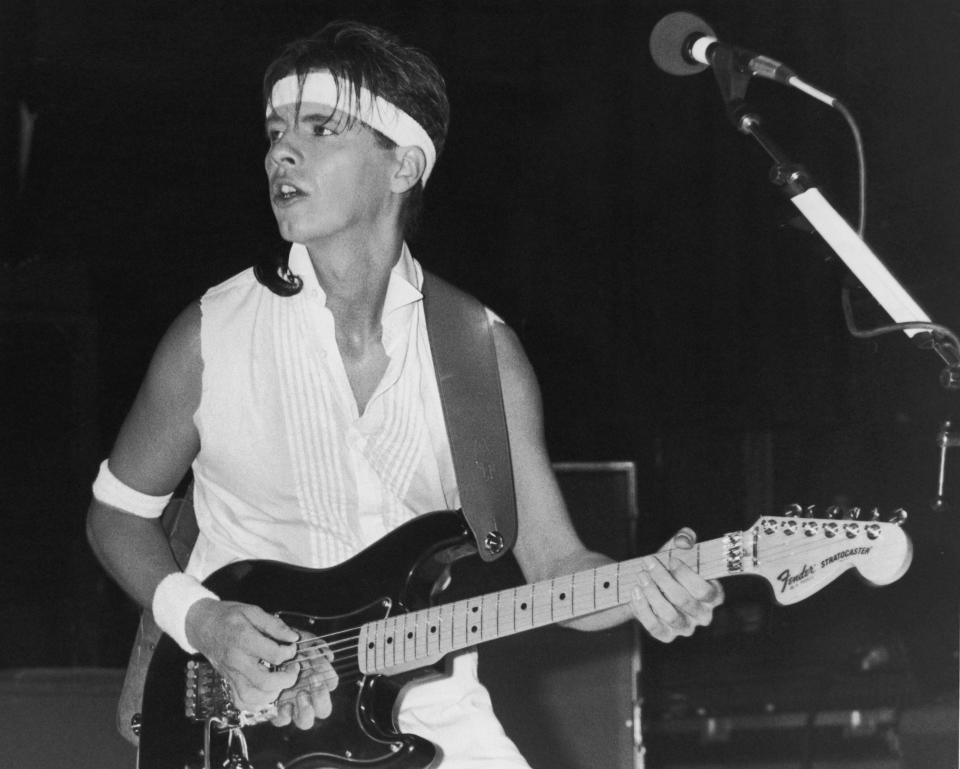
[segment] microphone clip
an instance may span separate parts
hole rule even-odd
[[[745,115],[749,112],[745,100],[747,89],[752,76],[751,70],[746,66],[742,55],[729,46],[715,45],[711,55],[711,66],[723,100],[727,116],[738,130],[742,130],[741,124]]]

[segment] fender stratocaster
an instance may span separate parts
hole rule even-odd
[[[304,633],[297,658],[308,664],[311,655],[322,654],[331,660],[340,682],[332,693],[333,713],[307,730],[271,725],[268,712],[252,714],[234,708],[228,685],[202,655],[188,656],[168,637],[163,635],[151,661],[144,692],[138,769],[207,769],[211,767],[249,767],[277,769],[427,769],[439,759],[436,746],[420,737],[399,732],[393,710],[402,687],[436,674],[445,655],[483,642],[564,621],[630,602],[641,558],[441,605],[437,599],[448,583],[451,564],[476,551],[463,519],[458,513],[437,512],[414,519],[348,561],[330,569],[312,570],[269,561],[234,562],[211,575],[204,583],[222,598],[261,606]],[[755,574],[767,579],[779,604],[791,604],[809,597],[852,567],[875,586],[891,583],[907,571],[912,555],[911,542],[897,523],[766,515],[749,528],[673,553],[706,579]]]

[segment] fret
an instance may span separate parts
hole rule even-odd
[[[463,628],[463,634],[457,648],[463,648],[475,642],[478,642],[482,636],[482,610],[483,602],[481,598],[472,598],[467,601],[465,609]]]
[[[615,577],[615,581],[617,596],[617,604],[623,604],[627,603],[631,600],[634,581],[630,579],[639,565],[639,558],[631,561],[616,564]]]
[[[531,603],[532,623],[534,627],[540,627],[552,623],[552,611],[553,613],[551,584],[548,582],[540,582],[533,585],[533,593]]]
[[[362,672],[366,674],[372,672],[374,668],[373,648],[374,644],[371,638],[371,630],[374,623],[368,623],[361,627],[358,642],[358,664]]]
[[[555,623],[573,619],[630,602],[644,558],[637,558],[542,581],[404,614],[400,614],[370,623],[361,629],[359,654],[366,671],[383,670],[424,659],[432,659],[476,644]],[[680,559],[709,579],[731,573],[731,564],[743,557],[739,531],[725,537],[698,544],[693,548],[650,555],[645,559],[656,558],[667,565],[671,557]]]
[[[448,604],[440,607],[439,637],[439,651],[446,653],[453,650],[454,612],[454,608],[455,604]]]
[[[515,631],[519,632],[533,627],[533,586],[529,584],[524,584],[514,589],[515,617]]]
[[[596,606],[595,583],[595,570],[590,570],[573,574],[571,604],[573,616],[582,616],[593,612]]]
[[[429,630],[429,611],[419,611],[414,615],[416,616],[415,635],[415,649],[414,654],[417,659],[424,659],[428,654],[428,647],[430,635]]]
[[[573,617],[573,580],[571,576],[562,576],[551,581],[551,622],[558,622]]]
[[[852,524],[845,537],[836,537],[836,524],[805,522],[801,529],[795,518],[771,516],[759,519],[751,529],[726,533],[723,537],[696,544],[693,548],[678,548],[534,583],[370,622],[359,628],[357,645],[358,664],[367,675],[421,660],[434,659],[474,644],[573,619],[630,602],[641,568],[658,561],[668,568],[677,559],[708,580],[741,574],[759,574],[778,589],[774,594],[781,605],[800,601],[853,565],[873,584],[884,584],[900,577],[910,563],[910,541],[894,523]],[[815,548],[833,568],[812,572],[806,565]],[[863,543],[854,548],[846,541],[859,535],[863,528]],[[857,563],[873,552],[869,572]],[[825,575],[811,580],[810,573]]]
[[[395,639],[396,635],[397,615],[385,619],[384,624],[384,641],[385,645],[384,654],[384,664],[388,667],[397,665]]]
[[[375,665],[376,669],[381,670],[386,667],[384,658],[385,648],[385,624],[383,620],[376,623],[376,635],[375,639],[376,653]]]
[[[412,613],[404,615],[403,627],[402,630],[404,638],[403,645],[403,658],[404,662],[410,662],[416,660],[417,615]]]
[[[516,594],[514,590],[505,590],[498,593],[497,612],[497,625],[498,633],[504,636],[515,633],[515,596]]]
[[[594,584],[595,606],[596,610],[611,608],[618,605],[617,595],[618,581],[618,566],[614,563],[594,570]]]
[[[440,630],[441,614],[440,607],[431,607],[427,612],[427,656],[434,656],[440,653]]]
[[[482,628],[481,641],[494,640],[500,637],[499,620],[499,605],[500,593],[493,593],[487,595],[482,598],[481,618]]]

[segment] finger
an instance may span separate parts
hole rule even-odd
[[[695,626],[704,626],[712,622],[713,605],[701,599],[712,593],[715,588],[680,561],[673,569],[667,569],[658,556],[649,559],[649,574],[665,599],[674,609]],[[675,627],[682,628],[684,623],[674,619],[668,612],[663,618]],[[655,611],[662,605],[653,600]]]
[[[282,727],[290,724],[293,718],[294,706],[293,702],[286,701],[278,704],[277,713],[270,721],[274,726]]]
[[[638,573],[638,581],[642,592],[658,620],[679,634],[689,635],[693,628],[689,617],[683,612],[678,609],[676,604],[685,595],[689,597],[688,593],[680,587],[676,581],[656,559],[651,559],[651,568],[643,569]],[[677,596],[677,601],[669,600],[665,593],[668,590]],[[659,569],[653,572],[657,564]]]
[[[323,673],[318,672],[311,675],[309,689],[311,697],[311,704],[315,718],[323,719],[329,717],[332,711],[332,701],[330,695],[330,689],[326,677]]]
[[[297,692],[295,700],[296,704],[294,716],[294,724],[301,730],[309,729],[313,724],[315,720],[315,714],[313,708],[311,694],[306,690],[301,689]]]
[[[675,548],[684,549],[691,549],[695,544],[697,540],[696,533],[690,527],[683,527],[669,540],[665,542],[658,552],[663,553]]]
[[[258,711],[269,706],[276,701],[279,695],[279,691],[267,691],[241,681],[231,685],[232,696],[231,701],[238,709],[253,712]]]
[[[652,637],[663,642],[670,642],[676,637],[675,633],[656,616],[640,586],[636,586],[632,593],[631,608],[637,619]]]
[[[243,661],[233,672],[233,677],[241,683],[244,687],[257,693],[257,698],[266,702],[271,702],[276,699],[280,692],[295,685],[299,674],[299,666],[295,664],[289,664],[280,669],[272,670],[261,660],[246,656]]]
[[[695,599],[712,608],[722,603],[724,596],[723,590],[718,580],[704,580],[701,576],[682,561],[678,561],[669,568],[674,577]]]
[[[256,606],[249,605],[245,607],[244,613],[251,624],[267,636],[279,642],[287,644],[293,644],[300,639],[300,634],[277,617]]]
[[[259,629],[251,626],[248,633],[244,633],[239,640],[238,646],[254,660],[266,663],[263,667],[267,670],[274,668],[279,670],[285,667],[293,667],[285,664],[293,660],[297,652],[297,646],[293,644],[281,644],[262,634]]]
[[[315,670],[320,679],[327,690],[332,691],[336,689],[339,683],[339,677],[333,665],[325,658],[321,658],[315,665]]]

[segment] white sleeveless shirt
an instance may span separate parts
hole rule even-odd
[[[459,508],[459,498],[426,329],[421,293],[422,271],[404,244],[401,257],[391,274],[382,315],[383,343],[389,361],[384,377],[360,415],[335,339],[333,319],[304,245],[294,244],[290,253],[290,269],[303,280],[303,290],[293,297],[278,297],[257,281],[251,268],[209,290],[201,299],[202,398],[194,417],[202,445],[193,465],[196,510],[200,534],[186,571],[201,579],[230,561],[248,558],[270,559],[323,569],[343,561],[406,520],[428,511]]]

